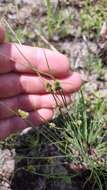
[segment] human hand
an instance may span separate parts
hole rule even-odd
[[[31,121],[34,125],[38,125],[43,123],[51,119],[53,115],[53,111],[56,105],[56,103],[51,93],[47,93],[46,86],[47,82],[53,83],[53,79],[47,76],[46,78],[46,73],[59,81],[64,92],[67,104],[69,104],[71,100],[70,95],[79,89],[81,85],[80,74],[70,71],[69,63],[65,55],[59,54],[61,53],[51,51],[47,49],[38,48],[16,44],[3,42],[4,40],[4,32],[2,28],[0,28],[0,87],[0,139],[3,139],[11,133],[21,130],[27,127],[27,122],[20,117],[16,114],[19,108],[20,109],[24,110],[30,113],[27,120]],[[57,95],[60,100],[59,103],[60,106],[64,106],[63,105],[62,99],[60,95]],[[39,73],[44,73],[45,76],[41,75],[39,77]],[[34,73],[34,69],[36,70]]]

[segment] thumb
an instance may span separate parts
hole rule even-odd
[[[3,43],[5,39],[5,31],[3,27],[1,25],[0,28],[0,43]]]

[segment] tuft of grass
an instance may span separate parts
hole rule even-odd
[[[82,10],[81,8],[80,15],[81,31],[82,33],[86,33],[88,35],[93,38],[93,37],[97,36],[96,37],[99,35],[99,31],[101,27],[103,22],[105,21],[103,20],[106,20],[107,15],[104,4],[102,3],[103,4],[99,3],[96,3],[94,6],[93,4],[88,2]]]
[[[58,2],[57,7],[53,9],[52,6],[51,0],[45,0],[45,3],[47,7],[47,19],[48,31],[48,35],[49,39],[53,37],[55,35],[57,35],[61,37],[59,38],[63,37],[62,38],[70,34],[71,30],[71,25],[74,17],[70,11],[68,10],[64,10],[61,6],[60,2]]]
[[[85,69],[90,73],[93,71],[97,72],[95,73],[99,73],[103,70],[102,66],[103,68],[102,61],[98,56],[96,56],[89,52],[87,52],[85,59]]]
[[[107,131],[104,113],[105,113],[106,107],[106,102],[103,100],[97,99],[95,104],[94,104],[92,109],[90,105],[90,104],[84,97],[82,91],[79,98],[74,105],[70,114],[70,111],[65,114],[65,118],[61,113],[60,121],[58,118],[56,125],[56,127],[54,127],[50,133],[48,132],[46,138],[50,139],[53,144],[57,146],[57,147],[65,156],[68,163],[68,167],[69,167],[71,171],[81,172],[82,171],[90,171],[85,183],[83,186],[85,187],[89,181],[94,181],[96,182],[91,185],[96,186],[98,186],[98,189],[101,190],[103,189],[103,185],[101,179],[103,176],[104,180],[107,173]],[[51,136],[53,130],[53,135]]]

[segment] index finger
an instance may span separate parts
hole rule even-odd
[[[44,73],[49,73],[56,77],[63,77],[67,75],[68,75],[69,69],[69,65],[68,60],[65,55],[62,54],[58,52],[56,52],[46,49],[34,47],[16,44],[14,43],[6,43],[1,45],[0,46],[0,73],[4,73],[12,71],[14,71],[26,73],[34,73],[34,70],[40,72]]]

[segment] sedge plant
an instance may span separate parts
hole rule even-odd
[[[98,98],[94,104],[93,102],[93,106],[85,99],[83,93],[81,92],[78,99],[69,112],[66,112],[64,118],[62,114],[62,113],[56,123],[56,127],[53,127],[53,134],[56,134],[54,138],[51,138],[51,136],[48,132],[49,136],[53,142],[66,157],[67,165],[70,170],[75,172],[78,173],[89,171],[88,177],[87,178],[82,188],[85,189],[87,185],[88,181],[92,183],[92,189],[96,188],[96,187],[100,190],[102,190],[106,188],[102,183],[101,179],[105,180],[106,179],[107,171],[107,138],[106,119],[107,115],[105,115],[106,103],[105,101]],[[56,141],[54,143],[54,139],[55,137]],[[59,137],[58,133],[59,135],[60,133],[60,139]],[[91,182],[94,181],[93,183]]]
[[[52,75],[47,73],[42,73],[32,67],[32,66],[20,50],[16,47],[20,53],[32,69],[36,75],[37,75],[42,79],[43,76],[49,76],[53,81],[53,83],[47,83],[46,86],[47,92],[50,92],[53,96],[60,114],[58,118],[53,123],[49,123],[39,130],[39,133],[52,144],[55,145],[65,159],[67,165],[71,171],[79,172],[84,171],[89,171],[89,174],[82,188],[84,189],[89,181],[93,181],[92,185],[93,190],[96,185],[98,190],[103,190],[103,186],[100,176],[105,180],[107,173],[107,132],[105,118],[105,108],[106,104],[104,100],[97,99],[93,109],[91,108],[90,103],[86,99],[83,94],[83,92],[80,92],[80,96],[78,98],[72,106],[72,110],[68,108],[63,90],[59,81],[52,77]],[[30,126],[35,127],[30,121],[27,121],[28,114],[22,110],[17,110],[16,114],[27,122],[28,122]],[[58,94],[60,94],[64,105],[64,111],[59,105],[59,101]],[[5,22],[11,30],[12,34],[16,37],[14,32],[11,28],[9,24],[4,20]],[[48,66],[48,62],[44,51],[44,55]],[[33,140],[33,144],[31,143],[32,148],[35,140]],[[51,69],[50,72],[51,74]],[[43,158],[46,159],[48,158]]]

